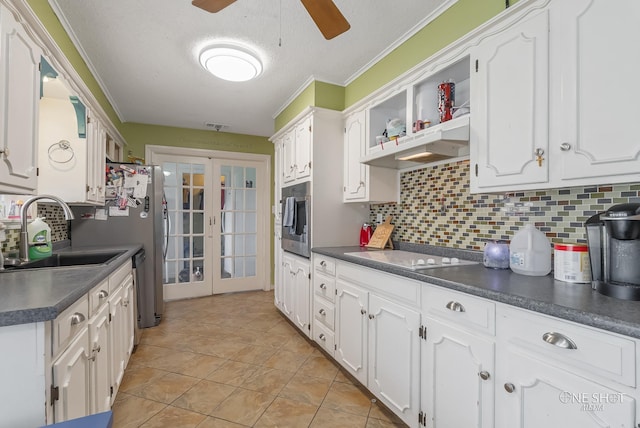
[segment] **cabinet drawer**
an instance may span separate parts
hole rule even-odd
[[[322,298],[316,295],[314,298],[314,304],[313,308],[314,314],[314,318],[318,321],[322,323],[326,326],[333,331],[334,329],[335,312],[335,308],[334,304],[329,302]]]
[[[314,274],[313,286],[315,294],[321,296],[325,298],[331,302],[335,302],[335,278],[316,272]]]
[[[109,294],[109,284],[107,279],[92,289],[89,294],[89,315],[90,317],[97,313],[100,307],[107,303]]]
[[[422,297],[422,309],[426,316],[436,317],[439,319],[450,321],[462,327],[475,330],[486,334],[495,335],[495,303],[459,292],[444,289],[429,285],[424,287]]]
[[[317,320],[314,320],[314,341],[320,346],[333,358],[335,354],[335,337],[334,332],[329,329],[323,324]]]
[[[114,272],[109,276],[109,293],[112,294],[122,284],[124,280],[127,276],[132,274],[132,263],[130,259],[126,262]]]
[[[608,332],[515,308],[505,307],[499,309],[497,336],[503,338],[512,349],[522,349],[528,356],[538,358],[550,364],[589,378],[597,376],[633,387],[636,386],[635,341]]]
[[[80,332],[86,325],[89,317],[88,312],[88,300],[87,295],[85,295],[77,301],[59,315],[53,322],[53,355],[55,356],[65,348],[69,344],[76,334]]]
[[[324,256],[320,256],[316,255],[314,258],[314,270],[317,272],[321,272],[328,275],[335,276],[335,260],[332,258]]]

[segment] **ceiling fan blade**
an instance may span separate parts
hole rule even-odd
[[[215,13],[223,9],[236,1],[237,0],[193,0],[191,4],[211,13]]]
[[[332,0],[301,0],[301,2],[307,10],[310,15],[325,38],[325,39],[329,40],[343,33],[349,29],[350,25]]]

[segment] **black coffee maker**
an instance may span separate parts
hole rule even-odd
[[[629,203],[612,206],[605,212],[597,214],[589,218],[585,224],[587,236],[592,277],[592,287],[604,295],[627,300],[640,300],[640,203]]]

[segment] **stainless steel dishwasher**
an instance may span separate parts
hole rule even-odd
[[[134,294],[134,308],[135,312],[134,317],[134,347],[137,347],[140,341],[141,336],[140,319],[138,302],[143,300],[140,297],[141,289],[141,285],[145,284],[145,274],[144,263],[146,259],[146,254],[144,249],[141,249],[132,257],[133,273],[136,292]]]

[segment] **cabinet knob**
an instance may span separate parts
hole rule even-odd
[[[361,309],[361,311],[360,311],[362,315],[365,315],[366,314],[366,310],[365,309]]]
[[[322,267],[326,267],[327,265],[326,261],[322,260],[321,262],[320,260],[320,266]]]
[[[515,386],[511,383],[505,383],[504,385],[504,389],[509,393],[513,393],[515,390]]]
[[[571,149],[571,145],[572,144],[564,142],[566,143],[562,143],[560,146],[561,151],[569,151]]]
[[[479,374],[479,375],[483,380],[487,380],[491,377],[490,376],[489,372],[485,371],[481,371]]]
[[[369,319],[372,320],[376,317],[372,314],[369,314]]]
[[[319,312],[319,314],[324,316],[325,314],[326,316],[326,312],[325,309],[320,309]]]
[[[326,290],[327,288],[327,287],[325,283],[321,283],[319,286],[320,289]]]
[[[318,336],[320,340],[326,341],[326,337],[324,333],[322,333]]]
[[[128,307],[129,303],[130,303],[129,300],[130,299],[123,299],[123,305],[124,307]]]
[[[545,342],[563,349],[577,349],[577,345],[570,339],[564,335],[560,333],[554,332],[548,332],[542,335],[542,340]]]
[[[6,157],[5,158],[9,157],[10,153],[10,152],[9,148],[5,148],[7,147],[0,149],[0,154],[2,154]]]
[[[72,326],[75,325],[82,323],[85,319],[85,318],[84,314],[77,312],[71,316],[71,324]]]
[[[465,312],[465,308],[464,307],[461,303],[453,301],[451,301],[447,303],[446,308],[452,311],[457,312]]]

